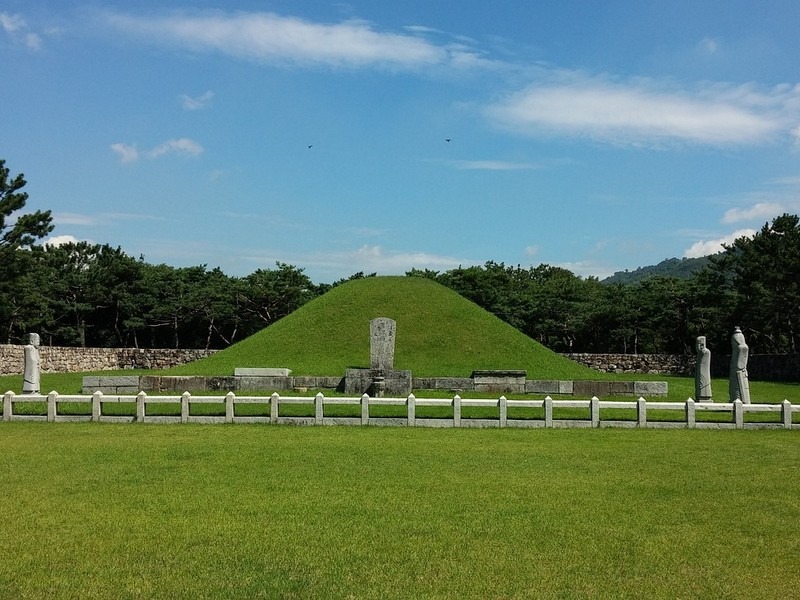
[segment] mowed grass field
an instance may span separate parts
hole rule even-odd
[[[800,511],[800,440],[796,431],[600,430],[434,430],[401,428],[0,423],[0,598],[791,598],[800,588],[798,515]]]

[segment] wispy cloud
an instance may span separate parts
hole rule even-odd
[[[787,210],[779,203],[765,202],[760,202],[749,208],[735,208],[727,210],[722,218],[722,223],[727,224],[758,220],[771,219],[780,215]]]
[[[783,85],[765,89],[750,85],[703,84],[689,88],[652,80],[616,81],[601,77],[590,77],[580,73],[560,73],[543,76],[543,80],[510,95],[486,109],[486,115],[500,127],[526,135],[561,135],[588,138],[604,142],[650,146],[684,143],[718,146],[767,143],[787,135],[800,116],[800,86]]]
[[[751,237],[756,234],[756,230],[752,229],[741,229],[732,233],[715,239],[698,241],[694,243],[684,252],[683,256],[687,258],[696,258],[710,255],[718,253],[724,250],[723,244],[730,244],[740,237]]]
[[[574,274],[581,277],[596,277],[599,279],[604,279],[614,274],[615,270],[608,266],[592,260],[580,261],[558,263],[553,265],[568,270]]]
[[[416,67],[444,62],[448,56],[447,50],[414,35],[378,31],[370,23],[360,20],[351,20],[330,24],[312,22],[304,19],[262,12],[258,13],[213,11],[215,12],[190,12],[145,16],[110,12],[105,15],[105,22],[115,29],[160,43],[165,43],[186,47],[198,51],[215,51],[239,58],[279,63],[355,67],[373,65],[383,65],[399,67]]]
[[[103,212],[95,214],[65,213],[57,212],[53,214],[53,220],[56,226],[72,225],[77,226],[90,226],[107,225],[115,222],[126,221],[163,221],[167,220],[163,216],[143,214],[131,213]]]
[[[250,262],[261,264],[272,264],[277,261],[301,264],[313,270],[334,278],[346,276],[359,271],[390,275],[391,274],[401,274],[413,268],[440,270],[449,270],[464,264],[481,264],[482,262],[420,252],[389,251],[380,246],[366,244],[354,250],[336,251],[321,253],[300,253],[293,255],[288,255],[284,252],[266,253],[242,257]]]
[[[155,158],[168,154],[178,154],[183,155],[196,156],[202,153],[204,149],[200,144],[195,141],[188,138],[180,138],[166,141],[148,152],[148,157]]]
[[[194,97],[184,94],[180,95],[179,99],[183,108],[190,111],[199,110],[203,109],[209,106],[215,94],[209,90],[199,96]]]
[[[42,40],[41,36],[30,29],[26,21],[21,15],[15,14],[11,14],[4,12],[0,12],[0,28],[15,41],[23,44],[32,50],[39,50],[42,45]]]
[[[122,143],[115,143],[111,145],[111,150],[117,154],[120,158],[121,162],[128,163],[137,161],[139,157],[139,153],[135,145],[131,145]]]
[[[534,170],[546,168],[543,164],[506,161],[498,160],[455,160],[447,163],[460,170],[481,170],[498,171],[521,170]]]
[[[152,149],[144,153],[144,156],[153,159],[161,157],[168,154],[175,154],[187,156],[196,156],[204,152],[204,147],[197,142],[188,138],[178,138],[165,141]],[[122,143],[115,143],[110,146],[111,150],[120,157],[121,162],[126,163],[136,162],[142,155],[134,145]]]

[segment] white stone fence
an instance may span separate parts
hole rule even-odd
[[[281,396],[277,393],[267,396],[237,396],[232,391],[223,396],[193,396],[188,392],[175,396],[148,396],[144,391],[134,395],[104,395],[101,391],[90,395],[61,395],[54,391],[46,395],[18,395],[10,391],[3,396],[3,421],[92,422],[131,423],[259,423],[309,425],[379,425],[421,427],[487,427],[550,428],[583,427],[758,429],[800,429],[800,424],[793,424],[793,413],[800,413],[800,404],[792,405],[787,399],[779,404],[744,404],[738,400],[733,403],[699,403],[690,398],[683,402],[648,401],[641,397],[635,401],[602,401],[595,397],[589,400],[554,400],[548,396],[542,400],[509,400],[504,395],[496,399],[463,399],[457,395],[450,399],[433,399],[417,398],[412,394],[405,398],[374,398],[365,394],[360,397],[325,397],[321,392],[314,397]],[[356,405],[360,407],[360,416],[325,416],[325,406]],[[418,407],[444,407],[452,410],[452,418],[417,417]],[[46,414],[15,414],[15,405],[33,402],[46,403]],[[313,408],[314,416],[292,416],[281,414],[281,407],[287,405],[306,405]],[[107,406],[120,403],[135,404],[135,415],[122,416],[103,413]],[[373,416],[370,407],[402,406],[406,415],[398,417]],[[463,416],[462,409],[471,407],[483,407],[497,410],[493,418],[478,418]],[[180,415],[167,416],[148,414],[148,406],[180,405]],[[509,418],[509,409],[541,409],[542,418]],[[58,412],[61,403],[82,403],[89,414],[64,414]],[[213,405],[223,416],[204,416],[192,414],[192,407]],[[236,409],[245,405],[262,405],[262,414],[257,416],[238,414]],[[720,413],[726,418],[722,421],[697,419],[701,413]],[[776,413],[764,421],[748,421],[747,415]],[[615,410],[614,418],[602,418],[602,411]],[[619,410],[627,411],[634,418],[620,419]],[[658,419],[657,415],[667,416],[663,411],[673,411],[670,420]],[[680,411],[680,418],[675,418],[675,411]]]

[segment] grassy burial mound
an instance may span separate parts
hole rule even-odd
[[[292,369],[294,375],[342,375],[348,367],[369,367],[369,320],[378,317],[389,317],[397,322],[395,369],[412,370],[415,376],[469,376],[474,369],[524,369],[532,379],[598,379],[602,375],[551,351],[493,315],[444,286],[428,279],[412,277],[375,277],[351,281],[337,287],[256,334],[208,358],[169,370],[167,374],[198,375],[232,375],[235,367],[284,367]]]

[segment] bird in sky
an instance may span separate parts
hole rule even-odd
[[[313,144],[309,145],[308,144],[308,149],[311,149],[313,146]]]
[[[449,143],[450,141],[451,143],[451,138],[445,138],[445,141]]]

